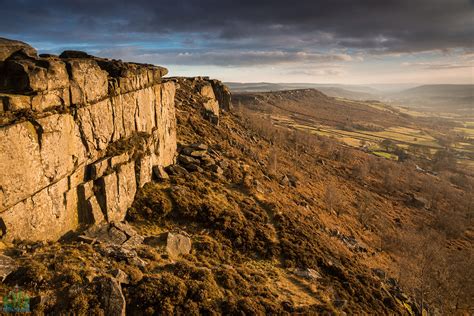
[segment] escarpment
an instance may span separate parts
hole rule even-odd
[[[175,92],[179,79],[162,79],[168,72],[162,67],[97,58],[81,52],[67,51],[58,56],[48,55],[37,56],[36,51],[24,43],[2,39],[0,43],[0,150],[0,226],[4,239],[54,240],[73,230],[85,225],[109,221],[121,221],[132,203],[137,190],[152,179],[152,169],[156,166],[164,167],[174,163],[176,154]],[[202,97],[208,99],[210,113],[218,120],[220,102],[225,109],[230,106],[230,95],[219,82],[200,78]]]

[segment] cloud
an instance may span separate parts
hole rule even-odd
[[[442,70],[449,69],[468,68],[473,68],[474,64],[472,63],[450,63],[428,62],[405,62],[401,65],[407,67],[413,67],[430,70]]]
[[[344,73],[341,69],[327,68],[325,69],[311,69],[305,70],[301,69],[297,70],[291,70],[285,73],[285,75],[304,76],[312,77],[327,76],[339,76],[343,74]]]
[[[292,48],[282,46],[298,43],[306,48],[313,48],[317,45],[392,52],[412,52],[441,49],[473,47],[472,35],[474,31],[474,3],[468,0],[383,0],[301,0],[290,3],[286,0],[235,1],[227,0],[160,0],[156,1],[140,0],[128,1],[106,0],[31,0],[13,1],[1,0],[2,14],[0,29],[5,34],[49,41],[73,42],[77,40],[108,44],[132,41],[147,41],[159,39],[172,34],[186,34],[191,42],[210,43],[214,45],[252,45],[253,50],[270,46],[284,50]]]
[[[332,62],[346,62],[354,60],[350,55],[341,53],[324,53],[297,51],[291,52],[278,50],[272,51],[244,51],[240,50],[202,51],[204,50],[196,51],[176,50],[163,52],[159,51],[142,49],[135,47],[126,47],[118,49],[108,49],[97,52],[99,56],[104,56],[126,60],[132,59],[143,62],[154,62],[163,65],[209,65],[235,67],[274,65],[317,64]]]

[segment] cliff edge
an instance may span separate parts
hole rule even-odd
[[[46,55],[38,56],[35,49],[22,42],[0,39],[0,225],[4,240],[54,240],[84,225],[123,220],[138,188],[151,181],[154,167],[165,167],[174,163],[176,153],[175,80],[162,80],[168,71],[162,67],[94,57],[83,52],[65,51],[60,56]],[[217,123],[219,112],[219,98],[224,107],[228,108],[230,100],[226,99],[218,82],[202,79],[200,93],[208,99],[208,110]]]

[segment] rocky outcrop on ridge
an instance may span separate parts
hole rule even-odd
[[[59,56],[47,55],[38,56],[33,48],[24,43],[1,39],[0,44],[0,226],[3,239],[54,240],[83,225],[123,220],[137,190],[152,179],[153,167],[165,167],[175,162],[176,144],[175,92],[180,80],[162,80],[167,73],[166,68],[150,65],[131,63],[94,57],[82,52],[66,51]],[[201,98],[207,98],[209,110],[218,118],[219,106],[216,94],[230,106],[230,99],[224,91],[214,94],[216,87],[220,87],[218,82],[199,78]]]

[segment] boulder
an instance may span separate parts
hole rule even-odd
[[[193,164],[199,165],[200,163],[201,162],[197,159],[183,154],[180,154],[178,158],[178,161],[184,165],[188,165]]]
[[[418,208],[422,208],[429,207],[429,201],[426,199],[415,194],[409,194],[409,196],[408,203],[412,206]]]
[[[219,175],[222,175],[223,173],[222,167],[221,169],[218,165],[211,165],[209,168],[211,171]]]
[[[195,172],[200,172],[200,173],[204,171],[199,165],[195,164],[188,164],[190,165],[186,165],[185,167],[188,171]]]
[[[205,98],[206,99],[203,103],[204,109],[208,112],[212,113],[214,116],[219,117],[219,104],[216,99],[212,86],[210,83],[206,83],[206,84],[202,86],[200,92],[201,96]]]
[[[192,242],[190,238],[182,234],[169,232],[167,235],[166,250],[171,259],[177,259],[181,255],[189,254],[192,246]]]
[[[122,292],[120,284],[116,279],[109,277],[102,276],[100,277],[96,277],[93,281],[96,285],[99,293],[98,298],[99,296],[101,307],[104,309],[105,315],[118,316],[125,315],[126,309],[126,303],[125,298]]]
[[[220,108],[221,109],[225,111],[229,111],[233,108],[232,106],[231,93],[228,87],[224,85],[221,81],[217,80],[210,80],[216,100],[217,100]]]
[[[17,265],[13,259],[5,255],[0,254],[0,280],[3,281],[10,274],[17,269]]]
[[[184,175],[189,173],[186,169],[179,165],[172,165],[165,168],[166,172],[167,172],[172,175]]]
[[[0,38],[0,62],[3,61],[8,58],[15,53],[20,52],[21,52],[26,56],[32,57],[33,58],[37,57],[37,52],[34,48],[27,44],[23,42],[4,38]]]
[[[201,143],[194,143],[189,146],[189,147],[195,149],[193,150],[202,151],[207,151],[209,149],[208,145]]]
[[[372,271],[377,277],[381,279],[385,279],[386,277],[386,272],[384,270],[377,268],[373,268]]]
[[[314,281],[320,279],[321,277],[321,276],[316,270],[308,268],[300,269],[302,268],[298,268],[294,270],[294,274],[298,276],[302,277],[306,279]]]
[[[85,52],[81,51],[69,50],[65,50],[67,51],[62,52],[59,57],[62,58],[95,58]]]
[[[154,166],[153,169],[153,175],[157,178],[155,179],[162,180],[167,180],[169,179],[169,175],[168,174],[162,166]]]
[[[129,276],[123,271],[122,270],[117,268],[111,271],[111,274],[114,278],[116,280],[121,284],[129,284],[130,280]]]

